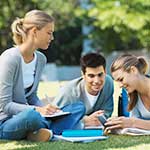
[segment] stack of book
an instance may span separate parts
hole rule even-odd
[[[72,142],[82,142],[84,143],[91,142],[99,140],[103,140],[109,138],[106,136],[104,136],[104,132],[103,128],[99,127],[91,127],[89,128],[77,130],[64,130],[62,134],[63,135],[54,135],[55,140],[62,140]]]
[[[64,130],[62,134],[63,135],[54,135],[53,141],[54,139],[54,141],[58,140],[62,140],[72,142],[84,142],[82,143],[92,142],[98,140],[103,140],[109,138],[106,136],[104,136],[104,133],[103,126],[96,126],[96,127],[91,126],[89,127],[84,128],[86,129],[74,130]],[[49,120],[56,120],[71,114],[70,112],[66,112],[60,111],[51,115],[43,115],[43,118],[44,116],[47,120],[51,119]]]

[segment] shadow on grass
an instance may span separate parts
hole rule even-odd
[[[124,148],[131,149],[136,149],[136,147],[141,145],[141,149],[142,148],[144,143],[144,145],[148,145],[148,150],[150,147],[150,141],[149,143],[150,136],[126,136],[110,135],[110,137],[106,140],[93,142],[91,143],[78,143],[60,142],[36,142],[18,141],[0,141],[0,147],[2,147],[6,150],[46,150],[50,149],[57,150],[102,150],[106,150],[110,149],[117,150]],[[7,149],[8,148],[10,149]]]

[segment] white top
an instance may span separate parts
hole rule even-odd
[[[34,80],[35,69],[37,57],[36,53],[34,53],[34,59],[29,63],[25,63],[23,57],[22,58],[22,71],[23,77],[24,89],[28,88],[29,87],[33,84]]]
[[[148,120],[150,120],[150,110],[147,110],[144,105],[140,97],[141,96],[138,96],[138,100],[136,105],[131,112],[131,116],[143,119]]]
[[[100,92],[95,96],[96,95],[93,95],[89,94],[86,88],[85,89],[85,93],[89,102],[91,107],[93,107],[94,106],[96,102]]]

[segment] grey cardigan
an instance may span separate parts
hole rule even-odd
[[[94,106],[92,109],[87,98],[85,94],[85,88],[84,79],[82,78],[78,78],[73,80],[69,82],[63,87],[62,88],[58,95],[55,98],[53,102],[55,104],[61,107],[62,107],[70,103],[72,103],[79,100],[83,101],[84,105],[85,103],[86,111],[86,115],[88,115],[94,112],[99,110],[103,110],[105,111],[104,113],[107,118],[111,116],[113,109],[113,97],[114,87],[112,78],[108,75],[106,75],[105,82],[104,86],[100,93]]]
[[[28,108],[34,108],[34,106],[41,106],[42,104],[40,100],[38,98],[36,94],[39,81],[41,76],[42,70],[44,67],[46,63],[46,57],[41,53],[37,51],[36,52],[37,56],[37,60],[36,65],[34,82],[30,90],[26,93],[25,93],[23,84],[22,67],[21,56],[20,52],[18,48],[11,48],[2,53],[0,57],[0,105],[0,120],[7,119],[7,117],[11,117],[13,115],[17,114],[22,111]]]

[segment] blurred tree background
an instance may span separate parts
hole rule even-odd
[[[26,12],[33,9],[40,9],[45,11],[54,16],[55,20],[55,31],[54,36],[55,40],[51,44],[48,50],[44,52],[48,58],[48,62],[54,62],[59,65],[78,65],[80,56],[82,52],[82,44],[84,39],[87,38],[92,40],[92,45],[93,49],[99,50],[107,54],[115,50],[119,51],[132,50],[139,50],[143,48],[150,50],[150,18],[149,20],[150,12],[150,0],[29,0],[1,0],[0,5],[0,53],[13,45],[11,32],[10,27],[11,24],[16,17],[23,17]],[[82,35],[82,27],[86,25],[92,26],[92,31],[86,36],[88,37]],[[88,2],[88,9],[83,9],[79,3],[84,1]]]
[[[86,19],[88,24],[92,24],[92,26],[94,26],[93,30],[89,36],[93,41],[93,46],[105,52],[111,52],[114,50],[136,50],[140,49],[145,48],[150,51],[150,0],[90,0],[91,7],[85,13],[87,14],[88,18],[89,19]]]
[[[13,44],[12,37],[11,29],[10,28],[11,24],[16,17],[24,17],[25,13],[33,9],[39,9],[43,10],[52,15],[55,19],[55,27],[54,40],[47,51],[41,52],[45,53],[48,59],[48,62],[54,62],[59,65],[63,64],[64,65],[75,65],[79,64],[79,59],[81,54],[82,48],[82,36],[81,31],[82,21],[80,21],[80,19],[76,14],[76,8],[79,7],[79,1],[71,0],[17,0],[1,0],[0,5],[0,53],[1,53],[6,49],[12,47]]]

